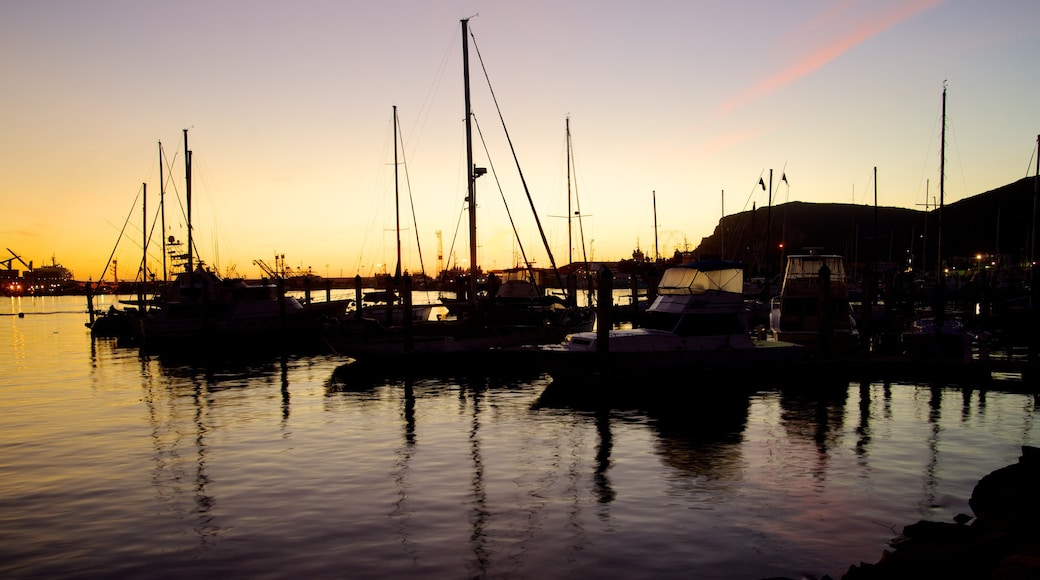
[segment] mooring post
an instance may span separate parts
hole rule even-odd
[[[332,283],[331,279],[325,278],[325,298],[326,302],[331,302],[331,295]]]
[[[638,277],[635,273],[629,274],[629,283],[631,295],[631,302],[633,321],[639,321],[640,313],[639,299],[638,290],[639,292],[638,283]]]
[[[605,266],[600,270],[597,282],[597,318],[596,322],[597,330],[597,338],[596,349],[600,356],[601,363],[605,364],[609,349],[609,334],[612,327],[612,311],[613,307],[612,292],[612,272]]]
[[[871,344],[875,335],[873,327],[873,305],[875,301],[877,273],[869,263],[864,270],[862,285],[862,293],[860,309],[861,342],[860,347],[865,353],[871,351]]]
[[[402,278],[402,290],[403,304],[402,319],[404,334],[404,350],[407,354],[413,351],[412,320],[412,279],[410,274],[404,274]]]
[[[286,324],[286,312],[285,289],[285,282],[283,278],[279,277],[277,280],[277,291],[279,303],[279,316],[282,328],[284,331]]]
[[[95,320],[95,314],[93,304],[92,283],[88,281],[85,286],[86,297],[88,310],[89,323],[92,328]]]
[[[362,306],[363,302],[362,297],[362,278],[359,274],[355,276],[355,318],[359,320],[362,318]]]

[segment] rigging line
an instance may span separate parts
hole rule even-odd
[[[1034,142],[1030,157],[1027,165],[1025,173],[1025,177],[1030,177],[1030,173],[1034,166],[1034,160],[1036,156],[1040,151],[1038,151],[1038,145],[1040,145],[1040,139],[1038,139],[1038,142]]]
[[[959,151],[959,143],[956,137],[953,124],[950,121],[950,116],[948,113],[947,118],[947,123],[951,139],[954,143],[954,148],[957,155],[958,162],[957,166],[960,171],[962,180],[961,185],[962,189],[961,194],[962,199],[967,196],[967,192],[966,179],[964,175],[964,164],[961,160],[963,159]]]
[[[139,189],[129,212],[121,230],[115,246],[114,246],[101,275],[98,279],[98,282],[103,281],[109,267],[123,235],[131,218],[136,212],[136,205],[139,198],[140,200],[141,189]]]
[[[415,235],[421,270],[420,271],[423,276],[425,276],[425,270],[423,260],[419,233],[415,209],[414,198],[410,184],[410,177],[408,171],[408,165],[405,157],[405,153],[402,140],[402,151],[400,152],[405,175],[406,185],[408,192],[409,201]],[[398,129],[400,132],[400,122],[398,118]]]
[[[526,195],[528,200],[540,235],[551,265],[560,288],[565,288],[564,284],[543,228],[521,168],[510,136],[505,124],[504,117],[492,87],[488,73],[471,28],[470,35],[473,41],[474,48],[488,84],[489,90],[501,123],[515,163]]]
[[[529,273],[532,284],[536,284],[535,278],[533,273],[532,266],[527,257],[514,220],[505,197],[504,192],[488,150],[486,141],[475,115],[473,115],[473,120],[487,157],[491,173],[495,178],[495,182],[498,189],[517,243],[525,266]]]
[[[374,235],[375,224],[381,212],[374,210],[369,213],[369,219],[365,228],[361,240],[361,244],[358,249],[355,270],[359,275],[362,274],[362,270],[366,249]],[[391,126],[388,132],[384,134],[384,139],[379,156],[380,160],[386,159],[389,150],[392,146],[393,121],[388,122]],[[380,162],[379,166],[381,169],[377,170],[377,182],[373,187],[378,190],[382,184],[384,188],[386,183],[382,181],[384,175],[383,171],[384,163]],[[373,192],[371,197],[380,200],[380,208],[385,204],[386,190],[384,189],[381,194]],[[385,138],[390,136],[390,140]]]
[[[455,27],[453,26],[449,44],[443,55],[433,81],[424,98],[420,107],[418,116],[413,124],[413,129],[410,138],[414,152],[430,117],[432,110],[432,103],[435,99],[435,95],[439,92],[440,88],[445,77],[444,73],[452,57],[454,47],[458,42],[459,36]]]
[[[451,244],[449,248],[449,256],[454,256],[454,252],[455,244],[457,240],[463,218],[467,216],[467,212],[465,207],[462,207],[459,214],[459,218],[456,225],[455,231],[453,235]],[[455,266],[453,264],[452,268],[453,270]]]
[[[753,184],[752,189],[747,198],[743,207],[738,214],[738,218],[732,223],[731,227],[741,233],[735,241],[735,247],[740,249],[743,245],[745,240],[745,236],[754,236],[754,232],[749,228],[743,228],[746,219],[751,219],[753,222],[753,212],[748,216],[739,216],[740,213],[748,212],[748,205],[755,194],[758,187],[764,176],[764,169],[760,174],[760,179]],[[720,219],[720,226],[725,222]]]
[[[583,219],[583,215],[581,210],[577,176],[576,165],[574,161],[573,145],[568,127],[568,149],[567,153],[568,159],[571,169],[571,175],[574,188],[574,194],[578,217],[579,229],[579,235],[581,242],[583,260],[585,264],[587,273],[589,262],[584,242]]]
[[[920,185],[920,181],[927,181],[926,175],[930,170],[929,168],[932,162],[928,159],[927,151],[931,151],[931,148],[935,142],[936,133],[936,129],[939,124],[942,117],[941,106],[933,120],[933,126],[930,134],[930,138],[926,150],[925,160],[922,164],[921,177],[919,178],[918,189]],[[929,192],[926,184],[926,188],[924,194],[926,207],[932,201],[928,199]]]

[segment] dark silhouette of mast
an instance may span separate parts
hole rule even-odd
[[[161,141],[158,142],[159,156],[160,190],[160,200],[161,240],[162,247],[163,281],[165,282],[168,277],[167,268],[165,214],[164,195],[165,189],[163,159],[163,153]]]
[[[187,271],[189,275],[189,282],[193,267],[192,210],[192,194],[191,189],[192,185],[191,174],[191,152],[188,147],[188,129],[183,129],[185,157],[186,202],[187,210]]]
[[[476,303],[477,293],[477,277],[479,269],[477,259],[476,218],[476,183],[477,171],[473,162],[470,85],[469,76],[468,25],[468,19],[461,19],[462,37],[465,121],[465,126],[467,157],[468,209],[470,244],[469,250],[470,266],[470,273],[469,288],[470,300]]]
[[[398,172],[398,138],[397,129],[398,125],[397,108],[394,104],[393,109],[394,137],[394,164],[395,186],[395,208],[396,230],[396,250],[397,264],[395,270],[394,285],[399,284],[402,270],[401,262],[402,260],[400,217],[399,187]]]

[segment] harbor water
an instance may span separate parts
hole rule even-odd
[[[695,375],[673,379],[677,397],[670,413],[547,400],[548,375],[348,381],[335,371],[348,360],[335,354],[265,355],[234,361],[165,358],[89,337],[83,297],[4,298],[0,308],[0,575],[6,578],[288,578],[704,578],[733,579],[841,575],[853,564],[876,561],[903,526],[923,519],[950,522],[957,513],[971,513],[967,501],[981,476],[1016,461],[1023,445],[1040,445],[1035,397],[1007,390],[878,383],[843,385],[827,391],[773,388],[769,383],[750,385],[752,395],[718,401],[709,395],[741,384],[740,370],[709,385]]]

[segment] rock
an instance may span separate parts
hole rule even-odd
[[[1018,463],[997,470],[983,477],[974,489],[969,502],[975,517],[970,525],[963,525],[973,518],[966,514],[958,514],[952,523],[922,521],[906,526],[902,535],[890,542],[895,551],[885,551],[877,563],[854,566],[843,576],[843,580],[862,580],[934,577],[949,578],[987,578],[1010,580],[1040,578],[1040,505],[1040,449],[1026,446]]]

